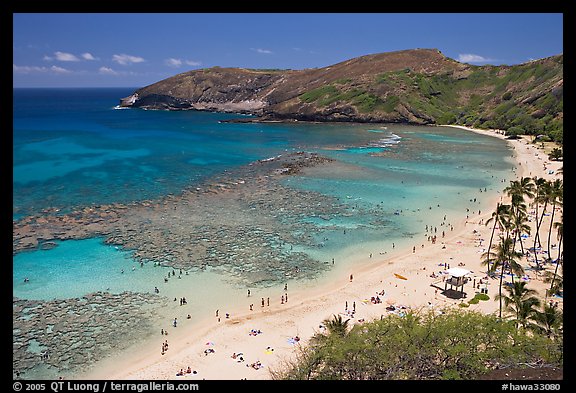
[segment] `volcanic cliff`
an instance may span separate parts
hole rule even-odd
[[[204,110],[242,113],[256,115],[258,121],[284,120],[374,122],[424,124],[464,124],[477,127],[506,129],[519,126],[526,133],[549,131],[561,133],[563,117],[563,54],[512,66],[476,66],[459,62],[445,56],[438,49],[413,49],[362,56],[322,68],[295,70],[268,70],[215,67],[185,72],[139,89],[132,95],[121,100],[122,106],[152,109],[181,110]]]

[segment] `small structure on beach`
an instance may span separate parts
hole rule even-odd
[[[464,284],[468,282],[470,278],[466,277],[472,272],[468,270],[460,267],[449,268],[445,272],[451,277],[444,281],[445,283],[445,292],[448,288],[448,285],[450,285],[450,290],[454,290],[455,286],[457,292],[459,287],[462,294],[464,293]]]

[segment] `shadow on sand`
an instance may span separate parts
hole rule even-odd
[[[466,292],[464,292],[452,289],[446,289],[441,292],[441,294],[451,299],[463,299],[467,297],[467,296]]]

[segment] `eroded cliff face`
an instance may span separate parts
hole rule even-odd
[[[121,101],[121,106],[136,107],[150,109],[183,110],[187,109],[220,111],[225,112],[258,113],[269,104],[264,98],[265,92],[269,90],[281,76],[281,74],[262,72],[240,69],[222,68],[214,67],[214,68],[192,71],[175,76],[143,88]]]
[[[539,101],[561,101],[563,82],[562,69],[564,60],[562,55],[516,66],[471,66],[446,57],[437,49],[415,49],[369,55],[356,58],[323,68],[299,70],[259,70],[215,67],[179,74],[138,90],[121,101],[121,106],[151,109],[176,110],[204,110],[252,114],[258,116],[258,120],[352,121],[359,122],[396,122],[418,124],[446,123],[452,118],[474,109],[475,119],[485,122],[494,118],[496,107],[511,99],[513,103],[526,108],[525,113],[541,115],[542,110],[538,105]],[[562,117],[557,109],[553,116]]]

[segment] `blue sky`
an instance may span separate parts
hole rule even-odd
[[[563,13],[280,13],[189,13],[181,14],[159,13],[14,13],[13,18],[13,87],[141,87],[182,72],[215,66],[230,67],[300,69],[326,66],[361,55],[415,48],[437,48],[445,55],[456,60],[476,65],[491,64],[515,64],[563,53]]]

